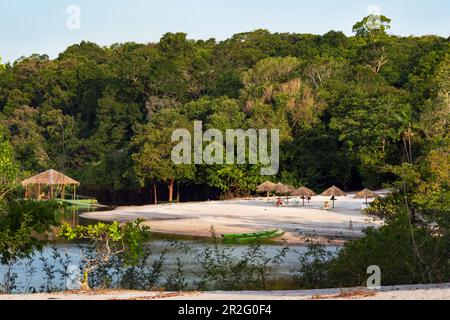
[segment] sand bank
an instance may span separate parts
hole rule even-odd
[[[369,227],[379,227],[383,221],[365,216],[361,212],[365,200],[359,199],[354,199],[354,195],[350,194],[346,197],[339,198],[334,209],[327,211],[323,210],[323,202],[329,198],[320,196],[314,197],[312,201],[304,206],[300,203],[291,200],[289,205],[278,207],[264,198],[257,200],[236,199],[236,200],[140,206],[119,207],[112,211],[82,213],[81,217],[109,222],[114,221],[122,222],[132,221],[141,217],[153,232],[193,236],[210,237],[210,227],[213,226],[217,234],[251,232],[268,229],[281,228],[287,233],[278,240],[293,244],[299,244],[312,237],[323,239],[331,238],[336,240],[333,244],[342,240],[346,240],[361,237],[363,229]]]
[[[310,290],[300,291],[266,291],[214,292],[167,292],[125,291],[120,290],[116,291],[78,292],[52,293],[15,295],[0,295],[0,300],[228,300],[232,301],[239,300],[317,300],[328,299],[337,300],[341,299],[364,300],[450,300],[450,283],[449,284],[397,286],[384,287],[379,290],[373,291],[363,288]]]

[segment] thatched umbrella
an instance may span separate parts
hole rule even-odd
[[[315,192],[310,189],[306,187],[302,187],[295,190],[290,194],[294,196],[298,196],[302,197],[303,201],[303,205],[305,205],[305,197],[311,197],[316,195]]]
[[[276,189],[276,184],[272,182],[268,181],[267,181],[258,186],[257,190],[257,193],[267,193],[267,197],[269,197],[269,194],[270,192],[274,192]]]
[[[290,186],[285,185],[280,182],[280,183],[277,184],[275,189],[275,193],[280,194],[289,194],[294,191],[294,188]]]
[[[346,196],[347,196],[347,194],[336,186],[332,186],[332,187],[326,190],[321,194],[324,196],[330,196],[332,197],[333,207],[334,209],[335,203],[335,197]]]
[[[365,198],[366,200],[365,204],[368,204],[368,198],[377,198],[380,196],[371,190],[366,188],[365,189],[359,192],[355,195],[355,198]]]
[[[292,192],[296,190],[296,188],[290,185],[285,185],[287,186],[289,190],[289,194],[293,193]]]

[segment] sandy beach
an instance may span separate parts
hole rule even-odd
[[[450,282],[449,284],[394,286],[384,287],[378,290],[369,290],[366,288],[351,288],[331,289],[309,290],[287,291],[251,291],[229,292],[213,291],[215,292],[172,292],[109,290],[104,290],[85,292],[71,292],[53,293],[10,295],[0,295],[0,300],[227,300],[231,301],[239,300],[243,301],[248,300],[338,300],[346,299],[357,300],[450,300]]]
[[[285,235],[276,240],[290,244],[300,244],[309,239],[313,238],[336,244],[342,241],[361,237],[363,229],[369,227],[377,228],[382,225],[384,221],[366,216],[361,213],[365,199],[354,199],[354,194],[338,198],[334,209],[325,211],[322,204],[330,197],[317,196],[303,207],[301,199],[291,199],[288,203],[278,208],[267,198],[251,199],[238,199],[226,201],[218,201],[140,206],[119,207],[112,211],[94,212],[83,213],[80,217],[110,222],[117,221],[122,223],[142,218],[152,231],[158,233],[205,237],[209,237],[211,226],[213,226],[217,234],[251,232],[279,228],[285,231]]]

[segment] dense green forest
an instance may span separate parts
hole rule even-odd
[[[54,214],[57,204],[52,202],[20,201],[19,179],[50,168],[62,171],[81,181],[84,194],[97,196],[103,203],[150,203],[156,200],[164,201],[181,194],[181,200],[195,200],[252,193],[260,182],[269,178],[260,175],[259,165],[174,165],[171,159],[171,135],[174,129],[191,127],[194,120],[202,120],[205,128],[230,129],[280,129],[280,173],[271,179],[296,186],[305,185],[317,191],[332,184],[348,189],[390,187],[392,191],[388,196],[375,200],[363,213],[385,218],[385,225],[378,229],[367,229],[363,238],[346,243],[336,256],[330,256],[322,247],[313,245],[301,260],[297,286],[303,288],[362,286],[366,283],[368,266],[377,265],[383,272],[383,284],[428,283],[449,282],[450,268],[450,40],[436,36],[402,37],[386,34],[391,20],[381,16],[381,28],[371,30],[368,17],[354,25],[354,36],[348,37],[341,32],[332,31],[324,35],[273,33],[263,30],[238,34],[225,41],[188,40],[185,33],[168,33],[157,43],[144,44],[128,43],[103,47],[86,42],[70,47],[53,60],[44,55],[34,55],[0,67],[0,263],[11,268],[17,260],[31,255],[44,245],[33,234],[43,234],[60,225]],[[108,237],[119,239],[125,234],[130,243],[137,244],[144,238],[138,222],[119,229],[117,224],[61,229],[66,239]],[[142,256],[140,248],[130,245],[131,259]],[[214,269],[209,275],[225,274]],[[238,260],[236,267],[246,270]],[[231,274],[241,276],[231,267]],[[230,286],[228,290],[245,288]]]
[[[0,66],[0,142],[10,145],[23,177],[52,168],[65,172],[81,182],[82,193],[95,196],[105,203],[149,203],[154,201],[153,183],[158,187],[158,200],[167,200],[181,191],[181,200],[198,200],[253,192],[264,179],[255,165],[174,166],[170,160],[170,136],[174,129],[188,127],[195,120],[202,120],[205,128],[269,128],[280,129],[281,145],[280,173],[271,179],[297,186],[305,185],[318,191],[333,184],[353,190],[363,187],[378,188],[397,179],[405,163],[425,174],[416,179],[438,174],[443,183],[448,183],[449,140],[450,40],[438,36],[402,37],[386,34],[390,20],[385,17],[381,30],[367,28],[367,18],[354,25],[355,36],[348,37],[341,32],[331,31],[323,35],[276,33],[260,30],[235,35],[225,41],[188,39],[185,33],[166,33],[157,44],[125,43],[102,47],[88,41],[71,46],[54,59],[37,54]]]

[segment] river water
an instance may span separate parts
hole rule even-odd
[[[37,252],[31,260],[22,260],[16,263],[12,268],[13,272],[17,275],[16,283],[17,287],[16,292],[45,291],[44,288],[47,282],[45,268],[53,268],[53,274],[54,278],[51,282],[54,290],[66,289],[66,276],[61,273],[62,269],[68,266],[72,266],[79,267],[81,254],[81,249],[84,245],[68,244],[55,244],[57,245],[45,247],[42,252]],[[173,246],[172,243],[166,240],[155,240],[148,243],[151,248],[151,254],[146,262],[149,267],[160,258],[162,252],[165,251],[163,266],[163,276],[166,277],[176,272],[178,259],[182,263],[184,271],[186,272],[186,280],[190,282],[197,280],[195,275],[199,268],[199,262],[195,253],[201,253],[206,247],[213,248],[214,244],[195,241],[189,241],[183,240],[182,243],[190,247],[191,251],[187,254],[179,248]],[[298,269],[299,263],[299,257],[307,251],[307,246],[290,246],[285,257],[277,268],[273,270],[277,277],[284,278],[294,275]],[[267,258],[273,258],[284,247],[279,245],[263,245],[261,248]],[[244,246],[226,245],[231,254],[234,258],[238,259],[244,255],[249,246]],[[8,270],[6,266],[0,264],[0,283],[3,283]],[[338,247],[328,247],[327,249],[332,252],[336,252]],[[54,258],[55,250],[61,257]],[[60,264],[60,259],[66,260],[65,264]],[[221,250],[225,245],[219,244]]]
[[[36,252],[32,259],[19,261],[11,268],[15,276],[16,287],[15,292],[45,291],[45,287],[48,283],[47,274],[52,274],[53,278],[50,282],[54,290],[66,289],[66,280],[65,269],[69,266],[79,268],[82,248],[86,248],[86,244],[77,244],[57,243],[53,245],[45,247],[42,252]],[[187,239],[166,240],[165,237],[152,236],[152,240],[146,244],[152,250],[145,264],[150,266],[160,258],[161,254],[165,251],[163,266],[163,275],[167,277],[176,272],[178,263],[181,262],[186,273],[186,281],[191,282],[197,279],[195,275],[199,268],[199,255],[207,248],[213,249],[215,244],[210,241],[199,239],[191,240]],[[291,245],[277,268],[272,271],[278,277],[289,277],[297,272],[299,264],[299,258],[307,251],[307,247],[303,245]],[[74,208],[61,212],[62,220],[72,225],[87,224],[93,221],[80,220],[78,216],[81,210]],[[251,246],[245,245],[232,245],[218,244],[219,249],[227,249],[232,257],[238,259],[242,257]],[[277,244],[265,244],[260,246],[263,254],[268,258],[273,258],[285,246]],[[5,278],[8,273],[8,267],[0,264],[0,284],[5,283]],[[339,247],[326,247],[331,252],[336,252]],[[189,253],[185,252],[181,247],[190,247]]]

